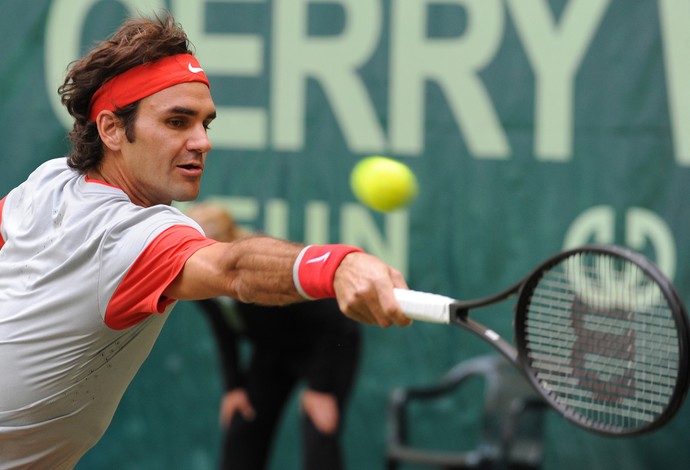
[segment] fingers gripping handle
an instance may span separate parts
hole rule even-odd
[[[455,301],[452,298],[436,294],[396,288],[394,292],[404,314],[411,319],[435,323],[442,323],[446,324],[450,323],[450,304]]]

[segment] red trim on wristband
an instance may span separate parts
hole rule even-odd
[[[310,245],[304,248],[295,261],[293,272],[293,277],[296,288],[304,298],[313,300],[315,299],[336,297],[333,283],[336,271],[345,256],[353,252],[363,252],[361,248],[340,244],[332,244],[328,245]]]

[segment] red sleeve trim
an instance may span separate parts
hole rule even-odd
[[[142,252],[135,261],[115,291],[107,307],[105,315],[105,324],[112,329],[121,330],[135,325],[154,313],[163,313],[169,304],[176,300],[163,297],[163,292],[179,273],[190,256],[200,249],[218,242],[204,237],[193,227],[182,225],[177,225],[167,229],[155,238]]]
[[[7,195],[0,200],[0,228],[2,225],[2,214],[4,206],[6,199]],[[0,230],[0,249],[4,246],[5,242],[4,237],[3,239],[2,234]]]

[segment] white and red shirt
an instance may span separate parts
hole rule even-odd
[[[106,429],[125,390],[150,351],[175,301],[163,296],[163,292],[195,251],[214,242],[206,238],[198,225],[175,208],[163,205],[146,208],[133,204],[122,190],[80,175],[68,167],[63,157],[44,163],[0,202],[0,469],[34,467],[60,469],[73,468],[81,456],[98,441]]]

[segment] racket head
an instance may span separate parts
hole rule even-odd
[[[533,385],[551,405],[570,421],[588,430],[611,436],[631,436],[653,431],[668,422],[680,408],[688,389],[688,350],[690,339],[686,309],[672,284],[653,263],[640,254],[623,247],[612,245],[592,245],[562,252],[541,264],[522,285],[516,306],[515,335],[519,364]]]

